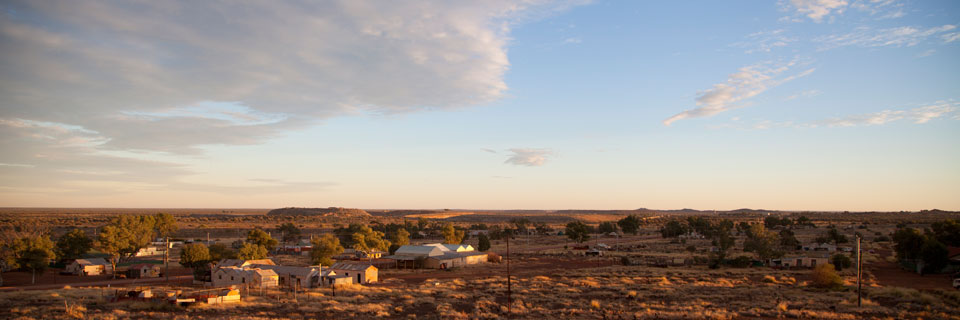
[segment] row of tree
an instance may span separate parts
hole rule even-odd
[[[35,283],[37,274],[42,274],[55,259],[64,260],[76,259],[94,249],[109,256],[114,271],[118,262],[132,257],[141,249],[147,247],[155,236],[165,237],[170,235],[178,229],[176,220],[172,215],[161,213],[154,215],[120,215],[110,220],[106,226],[102,227],[95,238],[90,237],[80,229],[74,229],[60,237],[56,242],[52,241],[46,228],[32,224],[21,224],[4,230],[0,239],[0,262],[13,269],[24,269],[32,272],[32,282]]]
[[[905,226],[898,229],[893,236],[898,260],[904,264],[922,265],[921,273],[936,273],[942,271],[949,263],[948,246],[960,246],[960,221],[949,219],[944,221],[932,223],[930,228],[924,229],[923,231]]]

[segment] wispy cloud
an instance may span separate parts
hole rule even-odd
[[[742,121],[738,118],[733,119],[729,122],[711,126],[711,128],[722,129],[758,130],[776,128],[803,128],[838,127],[879,126],[901,121],[907,121],[914,124],[925,124],[937,119],[946,118],[960,121],[960,102],[948,101],[940,101],[924,106],[900,109],[888,109],[875,112],[842,116],[807,122],[762,120],[748,121]]]
[[[499,153],[495,150],[490,148],[481,148],[482,151],[490,153],[495,153],[493,154]]]
[[[828,119],[821,122],[824,125],[830,127],[849,127],[858,126],[881,125],[897,121],[903,120],[911,122],[915,124],[923,124],[935,119],[947,116],[957,111],[960,106],[960,102],[950,102],[944,101],[932,105],[914,108],[906,110],[884,110],[877,112]]]
[[[551,149],[537,148],[513,148],[508,150],[511,154],[504,163],[525,166],[541,166],[545,164],[547,160],[556,155]]]
[[[746,40],[732,44],[731,46],[744,49],[746,54],[759,53],[767,53],[772,51],[773,49],[788,46],[789,44],[798,40],[796,37],[786,36],[786,29],[779,29],[775,30],[755,32],[746,36]]]
[[[739,107],[738,103],[751,98],[771,88],[792,80],[811,74],[815,70],[811,68],[785,76],[782,76],[798,66],[798,62],[794,61],[785,64],[763,63],[742,68],[737,72],[730,75],[724,83],[716,84],[712,88],[699,92],[696,101],[697,108],[684,111],[668,118],[662,122],[668,126],[679,120],[700,117],[707,117]]]
[[[847,6],[848,2],[844,0],[790,0],[789,3],[796,11],[796,13],[807,17],[816,22],[820,22],[827,16],[831,14],[842,14],[844,10]]]
[[[823,92],[813,89],[815,90],[806,90],[796,94],[789,96],[784,99],[784,101],[795,100],[793,99],[814,97],[819,95]]]
[[[846,46],[873,47],[884,47],[888,46],[897,47],[908,47],[917,45],[926,41],[930,38],[939,34],[956,29],[956,25],[944,25],[942,26],[927,28],[907,26],[892,28],[880,29],[874,29],[867,27],[860,27],[849,33],[836,35],[832,35],[816,38],[814,41],[824,44],[819,50],[823,50]],[[950,42],[957,39],[950,38],[952,34],[944,34],[940,36],[946,42]]]

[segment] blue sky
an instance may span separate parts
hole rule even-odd
[[[914,210],[934,208],[960,210],[960,34],[960,5],[954,1],[791,0],[778,2],[496,1],[477,3],[419,2],[252,3],[241,6],[171,2],[140,4],[117,2],[11,2],[3,4],[0,118],[0,206],[167,207],[238,207],[339,206],[368,208],[609,209],[654,208],[830,210]]]

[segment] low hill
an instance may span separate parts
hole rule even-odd
[[[287,208],[283,208],[270,210],[266,215],[281,216],[317,216],[354,217],[370,217],[369,213],[361,209],[336,207],[322,208],[305,208],[289,207]]]

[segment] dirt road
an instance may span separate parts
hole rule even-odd
[[[916,273],[903,270],[899,265],[887,261],[883,259],[879,259],[879,261],[865,266],[877,279],[880,284],[886,286],[893,286],[917,289],[920,290],[943,289],[950,290],[952,283],[951,275],[939,274],[920,275]],[[884,257],[894,254],[888,250],[878,250],[879,256]]]

